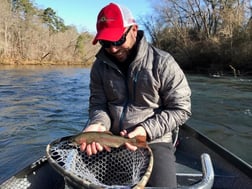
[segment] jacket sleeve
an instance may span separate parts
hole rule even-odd
[[[172,56],[168,55],[164,60],[159,62],[159,66],[158,71],[160,86],[159,93],[161,101],[161,107],[159,111],[151,117],[140,124],[145,128],[147,133],[150,140],[153,140],[157,138],[162,137],[165,133],[172,132],[176,127],[181,125],[187,121],[191,115],[191,91],[186,78],[183,72]]]
[[[111,126],[111,121],[108,113],[107,102],[106,96],[104,92],[104,86],[102,78],[102,66],[99,61],[96,61],[93,65],[90,75],[90,90],[89,109],[89,124],[93,124],[100,123],[105,126],[107,130],[109,130]]]

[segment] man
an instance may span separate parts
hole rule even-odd
[[[152,150],[154,158],[153,170],[147,186],[156,186],[177,187],[174,148],[172,144],[172,132],[177,126],[184,124],[191,114],[191,103],[190,98],[191,92],[184,74],[176,62],[170,54],[154,47],[146,42],[143,31],[138,31],[138,27],[131,13],[127,8],[114,3],[110,3],[101,10],[97,18],[97,33],[92,44],[100,43],[101,48],[97,55],[91,71],[90,91],[91,89],[89,113],[90,122],[83,132],[92,131],[110,131],[114,134],[132,138],[138,135],[146,136],[149,145]],[[86,151],[89,155],[97,153],[105,149],[110,151],[110,149],[95,142],[88,145],[84,142],[80,149]],[[131,150],[136,150],[136,146],[125,144]]]

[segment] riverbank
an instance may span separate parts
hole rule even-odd
[[[49,65],[81,65],[87,67],[91,67],[92,63],[93,63],[93,59],[85,62],[83,61],[52,61],[48,61],[42,60],[44,61],[38,60],[34,60],[16,59],[11,58],[7,59],[0,59],[0,66],[13,65],[21,65],[30,66],[28,65],[34,66],[39,65],[37,66],[46,65],[44,66]]]
[[[80,66],[86,68],[91,68],[92,65],[95,59],[95,58],[90,59],[87,61],[50,61],[42,60],[44,61],[38,60],[34,60],[14,59],[10,59],[12,58],[6,59],[0,58],[0,66],[9,66],[14,68],[16,66],[23,66],[27,67],[32,66]],[[230,67],[230,69],[227,69],[213,72],[208,69],[204,68],[187,69],[183,69],[185,73],[190,74],[206,76],[217,79],[219,78],[228,77],[241,77],[245,76],[248,77],[252,77],[252,70],[248,70],[244,71],[245,70],[240,71],[239,69],[235,69],[234,67]]]

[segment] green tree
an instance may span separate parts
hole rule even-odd
[[[37,9],[33,6],[32,2],[29,1],[31,0],[11,0],[12,11],[16,13],[18,13],[22,16],[26,17],[28,15],[34,15],[37,11]]]
[[[58,16],[57,16],[55,11],[52,8],[48,7],[50,8],[46,8],[43,12],[41,16],[44,23],[48,26],[51,31],[56,32],[64,32],[67,28],[64,23],[64,20]]]

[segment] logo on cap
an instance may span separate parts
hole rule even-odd
[[[115,21],[115,19],[111,19],[107,18],[104,16],[103,16],[98,20],[99,24],[100,22],[104,22]]]

